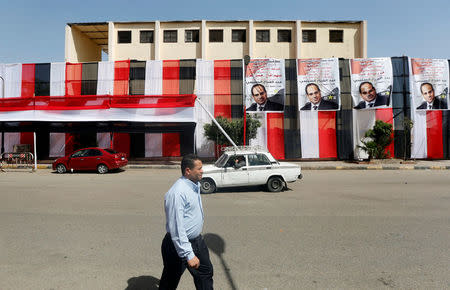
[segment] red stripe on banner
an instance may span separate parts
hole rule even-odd
[[[32,97],[20,97],[18,98],[0,98],[0,111],[17,111],[34,110],[34,98]]]
[[[130,137],[129,133],[113,133],[113,149],[118,152],[126,154],[127,158],[130,156]]]
[[[216,117],[221,116],[226,118],[231,119],[231,60],[215,60],[214,63],[214,116]]]
[[[193,107],[195,104],[196,95],[190,94],[178,94],[174,95],[150,96],[147,95],[119,96],[113,96],[111,99],[111,107],[114,108],[170,108],[189,107]]]
[[[427,136],[427,158],[434,159],[443,159],[443,147],[442,124],[442,111],[437,110],[435,111],[427,111],[426,114]]]
[[[376,120],[380,120],[387,123],[391,124],[393,127],[393,109],[391,108],[385,108],[383,109],[376,109]],[[386,154],[389,150],[389,154],[388,157],[393,158],[394,158],[394,140],[392,139],[393,140],[390,145],[388,145],[386,149]],[[394,131],[391,136],[392,137],[394,137]]]
[[[74,150],[74,135],[70,133],[66,133],[65,136],[65,155],[67,155],[71,154]]]
[[[180,61],[178,60],[164,60],[163,63],[163,94],[179,94],[179,89],[180,69]]]
[[[284,140],[284,113],[267,113],[267,144],[269,152],[277,159],[285,159]]]
[[[102,109],[110,109],[110,96],[104,95],[105,96],[89,95],[75,95],[73,96],[39,96],[35,97],[35,110],[79,110]]]
[[[115,61],[114,68],[114,95],[127,95],[129,90],[129,83],[130,67],[130,63],[129,59],[124,61]]]
[[[81,63],[77,64],[70,63],[66,63],[66,81],[65,94],[69,96],[77,95],[81,95],[82,70],[82,65]]]
[[[163,157],[181,156],[180,149],[180,137],[179,133],[163,133],[162,136],[162,153]]]
[[[337,153],[336,130],[336,111],[318,111],[318,118],[319,152],[319,158],[337,158]]]
[[[20,135],[20,144],[26,144],[30,145],[30,152],[34,154],[34,136],[33,132],[21,132]]]
[[[34,96],[35,86],[35,64],[22,64],[22,80],[21,97],[32,97]]]

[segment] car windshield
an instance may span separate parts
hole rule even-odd
[[[108,148],[104,148],[104,150],[111,154],[116,154],[117,152],[115,150]]]
[[[215,166],[218,167],[223,167],[228,159],[228,155],[227,154],[223,154],[215,163]]]

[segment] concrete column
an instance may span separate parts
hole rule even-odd
[[[297,59],[300,59],[301,57],[301,51],[302,35],[301,22],[300,20],[296,20],[296,24],[295,39],[295,54]]]
[[[108,61],[115,61],[115,49],[117,41],[117,36],[116,32],[114,28],[114,23],[110,21],[109,23],[108,21]]]
[[[74,57],[72,56],[73,50],[72,52],[72,47],[74,47],[73,40],[72,32],[72,28],[68,25],[66,25],[65,28],[65,62],[72,62],[74,61]]]
[[[206,20],[202,20],[201,25],[201,33],[200,31],[201,37],[201,59],[207,60],[207,43],[208,37],[207,39],[208,32],[206,26]]]
[[[253,20],[249,20],[248,38],[248,44],[249,42],[248,49],[248,55],[252,58],[254,54],[254,49],[255,35],[254,24]]]
[[[362,55],[358,56],[362,58],[367,58],[367,21],[365,20],[361,22],[361,28],[360,26],[361,31],[360,44],[360,54]]]
[[[160,21],[155,21],[155,33],[154,42],[155,60],[160,60],[161,56],[160,50],[161,36],[160,38],[161,33],[160,26]]]

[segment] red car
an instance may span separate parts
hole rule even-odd
[[[120,153],[108,148],[99,148],[94,147],[90,148],[80,149],[67,156],[59,158],[53,162],[52,167],[55,170],[59,173],[64,173],[70,170],[95,170],[101,174],[107,173],[110,170],[126,166],[128,161],[125,153]]]

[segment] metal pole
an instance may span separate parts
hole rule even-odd
[[[2,130],[4,130],[2,127],[1,144],[1,149],[0,153],[3,154],[4,152],[4,131]],[[4,98],[5,94],[5,81],[3,77],[1,75],[0,78],[2,81],[2,98]],[[2,124],[3,125],[4,125],[3,121]]]
[[[37,145],[36,138],[36,132],[33,132],[34,140],[34,169],[36,172],[37,168],[37,152],[36,143]]]
[[[215,119],[212,114],[208,111],[204,105],[200,100],[198,97],[196,99],[200,105],[207,113],[210,117],[214,123],[225,136],[232,145],[237,149],[238,149],[237,146],[225,131]]]

